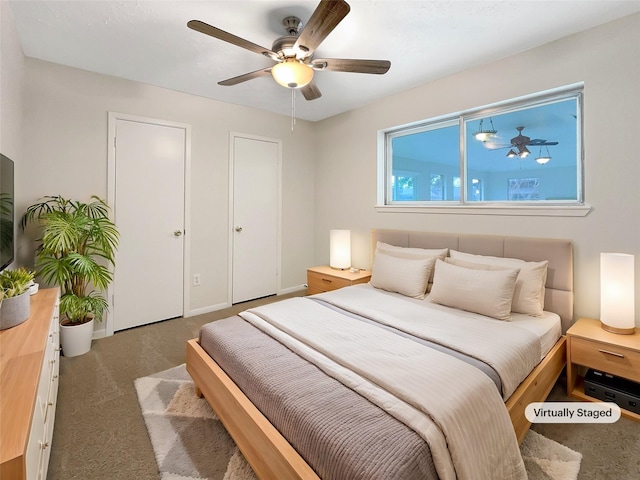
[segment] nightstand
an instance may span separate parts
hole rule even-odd
[[[363,270],[352,274],[349,270],[340,270],[334,269],[328,266],[318,266],[307,269],[308,295],[321,293],[341,288],[352,285],[369,282],[372,272]]]
[[[631,335],[613,334],[602,329],[599,319],[580,318],[567,332],[567,391],[569,396],[585,401],[600,401],[585,394],[584,379],[579,372],[580,367],[591,368],[636,382],[640,382],[640,329],[636,328],[636,333]],[[640,421],[640,415],[625,409],[621,407],[622,416]]]

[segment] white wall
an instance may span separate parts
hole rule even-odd
[[[306,268],[313,263],[314,159],[314,125],[298,119],[293,135],[290,126],[290,118],[130,81],[27,58],[26,67],[23,133],[25,163],[19,184],[18,213],[40,196],[56,194],[83,199],[95,194],[107,198],[107,122],[110,111],[185,123],[192,125],[191,194],[191,232],[187,232],[191,245],[190,271],[202,274],[202,286],[191,288],[190,307],[198,313],[225,306],[228,298],[229,184],[229,133],[233,131],[279,139],[283,142],[282,214],[283,220],[281,284],[283,290],[299,288],[306,282]],[[31,245],[23,242],[20,254],[23,263],[32,262]]]
[[[6,3],[0,1],[2,20],[1,149],[17,157],[18,211],[43,194],[57,193],[71,196],[106,195],[107,111],[114,111],[187,123],[193,126],[192,175],[192,218],[191,271],[203,272],[203,286],[191,290],[191,308],[206,309],[223,304],[227,299],[228,163],[228,135],[230,130],[283,139],[283,237],[282,288],[294,288],[304,282],[306,266],[328,262],[328,230],[334,228],[351,228],[354,233],[354,266],[369,266],[369,229],[373,228],[410,228],[439,231],[541,236],[571,238],[575,244],[576,316],[599,316],[599,252],[608,251],[635,253],[640,271],[640,163],[635,152],[640,100],[640,18],[637,14],[485,66],[474,68],[315,124],[298,121],[294,135],[290,133],[289,118],[154,87],[30,59],[24,62]],[[580,81],[585,81],[585,194],[593,209],[586,217],[570,218],[431,214],[376,213],[376,133],[381,129],[529,94]],[[22,245],[21,257],[30,257],[29,246]],[[636,289],[640,289],[640,275],[636,275]]]
[[[374,104],[319,122],[316,174],[316,264],[328,262],[328,231],[333,228],[351,228],[353,232],[353,266],[368,266],[370,257],[368,233],[371,228],[396,228],[450,232],[496,234],[566,238],[573,240],[575,264],[575,316],[599,317],[599,254],[608,250],[636,254],[636,312],[640,312],[640,206],[640,163],[637,152],[637,134],[640,115],[640,14],[636,14],[579,34],[512,56],[491,64],[478,67],[387,98]],[[585,196],[593,210],[585,217],[530,217],[475,215],[377,213],[374,208],[376,201],[377,130],[484,105],[582,81],[584,85]]]
[[[21,132],[23,91],[22,87],[24,78],[24,55],[13,22],[12,14],[7,2],[0,2],[0,152],[12,159],[16,164],[16,171],[20,168],[18,164],[21,160],[22,154],[22,139]]]
[[[23,170],[22,126],[23,110],[23,85],[25,73],[24,56],[13,22],[12,13],[7,2],[2,1],[0,5],[0,152],[14,161],[14,174],[17,179]],[[16,223],[14,234],[18,233]],[[16,266],[15,261],[10,267]]]

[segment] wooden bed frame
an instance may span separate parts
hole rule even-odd
[[[205,397],[259,478],[264,480],[319,479],[315,472],[199,344],[198,338],[187,341],[186,363],[188,372],[196,385],[198,395]],[[571,325],[573,311],[572,250],[569,240],[535,239],[519,237],[485,236],[446,234],[389,230],[373,230],[372,235],[372,245],[379,241],[400,246],[428,248],[451,248],[471,253],[518,258],[530,261],[549,259],[549,270],[546,287],[545,310],[555,311],[563,319],[563,333]],[[505,404],[510,415],[518,441],[522,441],[530,425],[524,414],[527,405],[532,402],[540,402],[546,399],[566,364],[566,339],[563,335],[543,360],[520,385]]]

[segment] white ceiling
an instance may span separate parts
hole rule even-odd
[[[16,27],[26,56],[286,115],[291,114],[291,93],[268,76],[229,87],[217,86],[218,81],[273,65],[273,60],[191,30],[185,25],[190,19],[198,19],[257,44],[270,48],[276,38],[286,34],[281,24],[283,17],[296,14],[305,24],[319,1],[295,0],[212,1],[164,0],[137,1],[63,0],[47,1],[9,0]],[[375,101],[381,98],[554,40],[639,11],[640,0],[542,1],[538,0],[468,1],[349,0],[351,11],[315,52],[314,57],[380,59],[392,61],[390,71],[384,76],[334,72],[316,72],[315,81],[323,96],[315,101],[306,101],[299,92],[296,97],[296,117],[317,121]]]

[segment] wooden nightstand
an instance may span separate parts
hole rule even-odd
[[[580,318],[567,332],[567,391],[570,396],[585,401],[600,401],[585,394],[584,385],[584,379],[579,373],[579,367],[591,368],[636,382],[640,382],[640,329],[636,328],[636,333],[632,335],[613,334],[602,329],[599,320],[584,318]],[[640,421],[640,415],[622,408],[622,416]]]
[[[307,269],[308,295],[316,294],[338,289],[344,287],[357,284],[369,282],[371,275],[370,271],[362,270],[356,273],[352,273],[348,270],[337,270],[327,266],[318,266]]]

